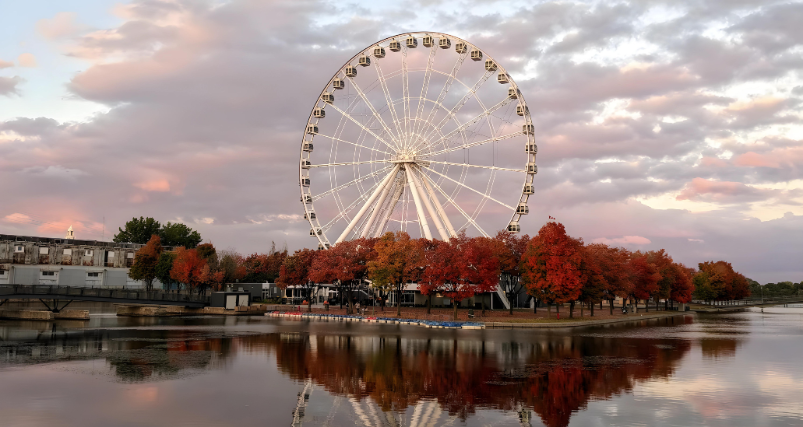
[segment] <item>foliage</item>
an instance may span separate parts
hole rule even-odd
[[[737,299],[741,299],[751,296],[749,280],[739,273],[735,271],[730,263],[723,261],[709,261],[698,264],[699,271],[695,277],[694,283],[696,289],[695,298],[709,301],[714,300],[720,301]]]
[[[353,312],[353,292],[361,287],[366,276],[369,262],[375,254],[373,249],[376,239],[361,238],[356,240],[341,242],[316,256],[312,266],[311,280],[317,283],[331,283],[337,285],[341,298],[346,295],[349,305],[349,312]]]
[[[281,289],[285,289],[289,286],[297,286],[304,289],[309,306],[307,310],[311,311],[312,300],[314,296],[312,293],[315,283],[310,277],[310,270],[317,254],[316,251],[308,249],[297,250],[293,255],[286,258],[280,268],[280,274],[276,283]]]
[[[526,250],[530,239],[529,235],[523,235],[519,237],[512,233],[505,231],[499,231],[494,239],[494,247],[495,255],[499,261],[500,273],[500,279],[499,283],[502,290],[507,296],[509,303],[509,312],[512,316],[513,310],[513,301],[522,293],[526,291],[526,287],[521,279],[522,269],[522,258]]]
[[[530,295],[548,303],[564,303],[577,300],[580,295],[582,285],[580,268],[582,241],[568,236],[563,225],[554,221],[550,221],[541,228],[536,236],[531,240],[523,259],[523,279]]]
[[[159,235],[152,235],[147,244],[136,253],[133,264],[128,273],[129,277],[135,280],[140,280],[144,282],[147,291],[151,291],[153,286],[153,282],[156,278],[158,262],[162,251]]]
[[[400,315],[402,296],[405,284],[418,280],[423,267],[424,257],[422,241],[411,239],[407,233],[400,231],[395,233],[389,232],[382,236],[376,243],[374,248],[375,254],[374,259],[368,262],[368,268],[367,277],[371,280],[374,287],[385,291],[396,291],[397,315]]]
[[[176,252],[168,251],[163,251],[158,260],[156,267],[156,277],[163,285],[164,289],[171,289],[173,285],[178,284],[170,275],[176,255]]]
[[[288,256],[287,248],[277,252],[274,242],[272,242],[270,252],[266,254],[261,254],[255,253],[245,258],[241,263],[245,269],[245,275],[241,280],[246,283],[268,283],[275,282],[278,278],[280,274],[280,267]]]
[[[163,240],[163,245],[175,247],[184,247],[190,249],[197,247],[202,240],[201,235],[184,224],[167,222],[161,229],[159,233]]]
[[[173,264],[170,275],[172,279],[185,286],[185,289],[194,290],[199,289],[205,279],[209,279],[204,270],[207,265],[203,258],[200,257],[195,249],[188,249],[181,247],[176,252],[176,258]]]
[[[113,237],[113,241],[119,243],[128,243],[145,244],[150,241],[151,237],[154,235],[160,235],[160,228],[161,226],[159,222],[150,217],[142,217],[138,218],[134,218],[130,221],[126,222],[124,229],[118,227],[118,233]],[[163,242],[164,245],[168,245]]]
[[[656,265],[650,262],[647,255],[637,252],[631,256],[630,265],[633,277],[633,287],[631,296],[638,300],[649,300],[652,296],[657,294],[659,290],[658,282],[661,280],[661,276],[658,272]]]

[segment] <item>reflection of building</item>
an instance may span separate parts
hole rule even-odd
[[[39,237],[4,235],[0,234],[0,284],[82,286],[141,287],[143,282],[131,280],[128,276],[128,270],[133,264],[135,253],[145,245],[81,240],[75,240],[70,226],[68,238],[62,239]],[[157,280],[154,284],[158,289],[161,285]]]

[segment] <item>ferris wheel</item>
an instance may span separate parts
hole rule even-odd
[[[324,88],[311,111],[301,144],[299,175],[304,217],[311,225],[310,234],[318,239],[320,249],[348,239],[380,236],[386,231],[405,231],[414,236],[447,240],[463,229],[485,236],[503,228],[511,232],[520,232],[519,219],[530,212],[526,201],[533,192],[533,177],[537,173],[534,129],[529,112],[519,88],[502,65],[476,46],[462,39],[442,33],[422,32],[401,34],[377,42],[355,55],[337,71]]]

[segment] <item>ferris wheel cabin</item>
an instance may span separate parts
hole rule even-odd
[[[442,49],[449,49],[451,46],[451,40],[448,38],[444,37],[439,39],[439,47]]]

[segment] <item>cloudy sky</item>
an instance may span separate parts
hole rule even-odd
[[[0,4],[0,233],[61,237],[71,224],[78,238],[101,239],[134,215],[188,223],[217,245],[247,252],[266,251],[272,240],[291,249],[318,245],[309,236],[297,192],[298,146],[312,104],[333,73],[354,54],[378,40],[405,31],[435,30],[468,39],[503,63],[528,100],[539,146],[537,188],[522,230],[534,235],[549,215],[559,218],[573,235],[636,249],[665,249],[688,266],[704,260],[729,260],[736,269],[761,282],[803,279],[803,114],[803,3],[765,0],[576,2],[496,1],[195,1],[35,0]]]

